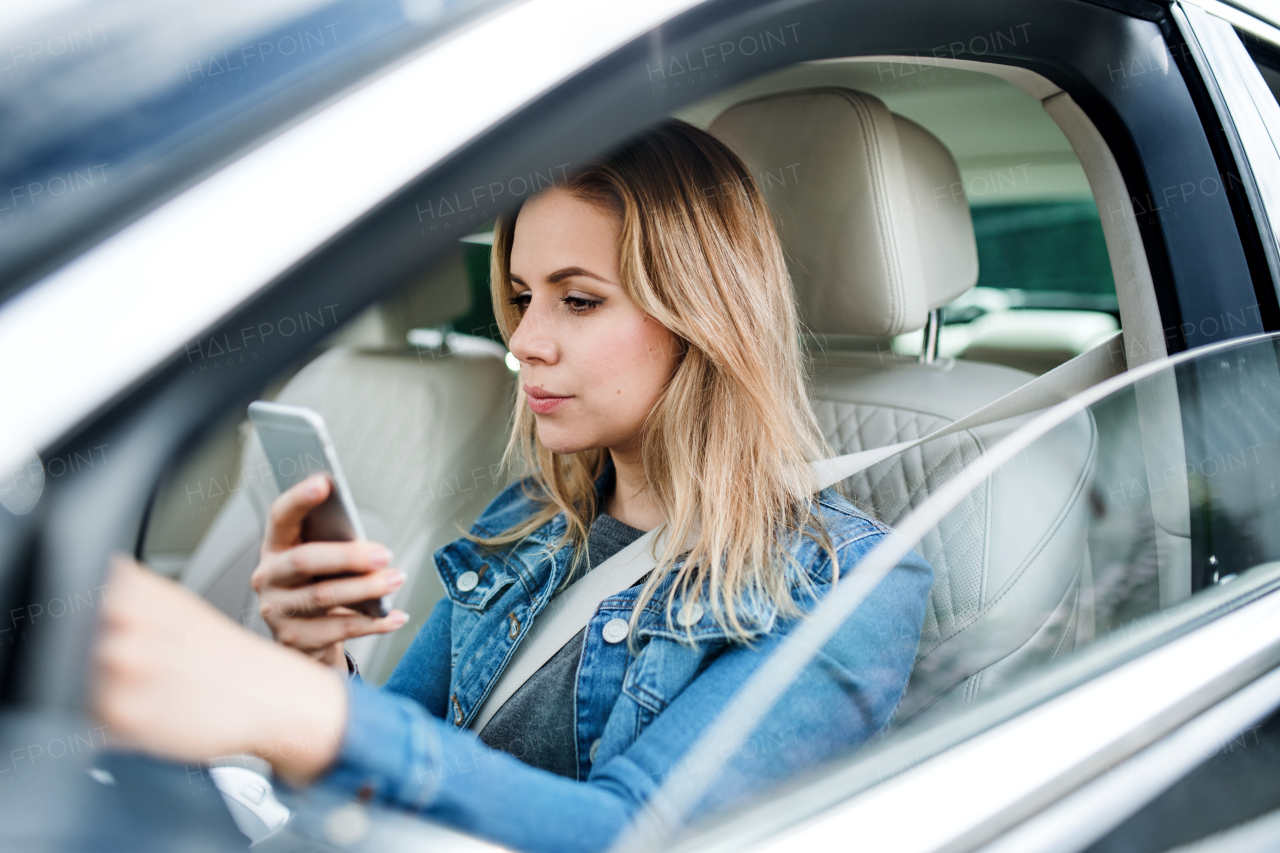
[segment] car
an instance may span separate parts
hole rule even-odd
[[[280,0],[218,7],[96,1],[13,5],[0,12],[0,287],[0,458],[0,596],[0,838],[11,849],[494,849],[430,820],[275,784],[261,761],[243,755],[189,767],[121,751],[84,705],[109,555],[128,552],[264,635],[250,582],[275,481],[245,414],[255,398],[306,406],[325,416],[369,537],[387,543],[410,575],[394,602],[412,616],[405,630],[349,644],[366,681],[384,682],[443,590],[432,559],[516,473],[501,466],[515,375],[488,301],[488,261],[495,217],[604,151],[671,115],[712,131],[742,156],[767,198],[783,240],[804,326],[814,410],[834,454],[896,449],[843,479],[847,495],[898,532],[843,576],[836,591],[729,705],[617,849],[731,850],[1060,851],[1271,849],[1280,841],[1280,677],[1280,494],[1280,225],[1280,13],[1260,0],[787,0],[668,0],[597,5],[570,0]],[[876,739],[707,820],[684,819],[734,755],[790,748],[752,731],[821,642],[911,548],[935,566],[935,581],[913,677],[892,723]]]

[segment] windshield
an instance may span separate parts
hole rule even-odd
[[[498,5],[500,0],[275,0],[205,4],[178,4],[147,0],[118,0],[52,6],[47,13],[23,16],[19,7],[0,14],[0,279],[0,300],[51,269],[70,252],[103,236],[201,176],[229,156],[476,11]]]
[[[1280,416],[1280,340],[1273,336],[1225,344],[1137,367],[1050,409],[946,435],[885,460],[842,482],[851,499],[894,526],[898,534],[870,553],[739,694],[688,758],[689,773],[672,776],[630,840],[663,838],[715,788],[733,785],[735,756],[763,748],[754,727],[803,672],[835,630],[859,617],[858,606],[913,548],[934,566],[934,585],[912,679],[884,739],[833,759],[816,777],[767,809],[756,803],[710,834],[696,834],[688,849],[728,837],[744,841],[801,821],[1121,663],[1264,594],[1280,583]],[[913,482],[912,471],[924,459],[960,455],[976,435],[992,440],[978,458],[938,488]]]

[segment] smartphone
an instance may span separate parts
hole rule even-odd
[[[334,445],[321,415],[310,408],[260,401],[249,404],[248,414],[265,452],[278,488],[282,492],[317,473],[326,474],[332,485],[328,499],[310,512],[303,522],[302,537],[304,541],[363,541],[366,537],[354,501],[342,471]],[[352,609],[374,618],[381,618],[389,613],[391,595],[349,605]],[[345,577],[360,574],[351,572],[331,575],[326,577]]]

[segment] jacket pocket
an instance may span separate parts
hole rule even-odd
[[[444,547],[435,553],[435,562],[446,594],[455,604],[472,611],[483,612],[499,593],[514,582],[517,572],[504,561],[502,553],[480,554],[474,543],[464,540],[460,540]]]
[[[671,624],[667,619],[666,600],[664,596],[647,604],[637,627],[637,636],[641,638],[658,638],[688,645],[690,640],[697,644],[724,642],[729,639],[730,631],[718,622],[709,608],[700,603],[678,602],[673,606]],[[750,639],[772,632],[777,620],[777,609],[774,603],[749,599],[740,603],[737,614],[740,625]]]
[[[632,661],[625,675],[622,691],[641,708],[640,723],[642,728],[666,708],[688,685],[701,670],[705,659],[718,651],[721,644],[705,642],[690,647],[687,643],[661,637],[654,637],[647,642]]]

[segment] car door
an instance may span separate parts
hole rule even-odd
[[[112,550],[141,551],[149,505],[163,476],[220,421],[321,346],[336,325],[344,325],[443,257],[459,237],[478,232],[510,201],[664,115],[798,63],[858,57],[1023,70],[1050,85],[1040,95],[1068,94],[1055,121],[1090,131],[1077,152],[1088,170],[1116,284],[1130,368],[1175,352],[1278,327],[1262,153],[1250,178],[1251,150],[1208,120],[1226,84],[1186,40],[1208,32],[1182,23],[1201,13],[1144,3],[914,4],[649,4],[612,11],[540,0],[509,8],[479,6],[389,47],[370,35],[349,66],[285,110],[266,100],[238,135],[194,159],[163,161],[120,196],[14,238],[7,259],[8,298],[0,307],[0,362],[9,365],[4,398],[17,401],[2,424],[5,453],[27,475],[4,519],[0,557],[11,625],[4,666],[13,780],[26,773],[8,809],[26,812],[26,835],[82,842],[94,820],[68,818],[60,799],[99,803],[112,786],[85,774],[101,746],[61,763],[45,759],[70,727],[101,737],[79,714],[105,558]],[[182,791],[165,800],[170,838],[207,823],[235,839],[203,770],[142,763],[113,765],[119,795],[81,814],[130,814],[129,832],[156,812],[128,812],[128,790]],[[399,817],[351,818],[327,829],[321,814],[310,827],[316,836],[367,842],[431,831]],[[179,72],[189,85],[222,76],[236,50],[261,43],[236,31],[202,43]],[[1209,539],[1187,536],[1191,585],[1211,586]],[[22,179],[24,203],[54,194],[47,177]],[[265,339],[257,330],[297,317],[296,333]],[[323,30],[325,18],[309,18],[299,32]],[[210,139],[208,125],[192,126],[195,138]],[[391,10],[408,20],[414,4]],[[52,55],[52,30],[39,43]],[[293,25],[284,12],[270,26]]]

